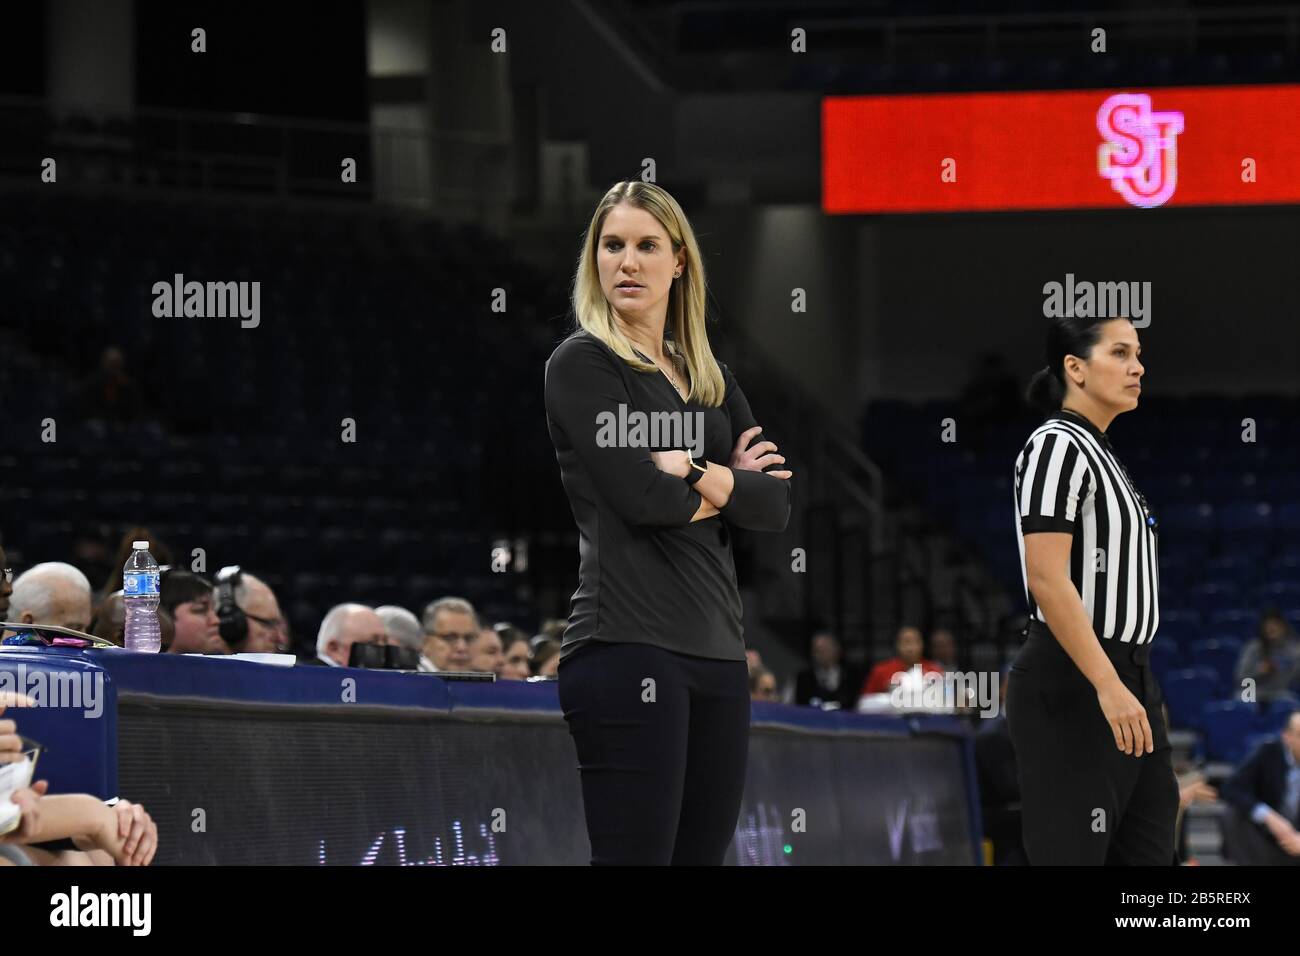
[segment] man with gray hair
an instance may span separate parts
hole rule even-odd
[[[422,618],[424,641],[419,670],[428,672],[446,671],[463,672],[472,670],[474,647],[479,631],[478,617],[471,603],[462,598],[449,596],[432,601],[424,610]]]
[[[386,644],[388,640],[383,622],[372,608],[358,603],[343,603],[335,606],[326,614],[320,625],[317,641],[317,660],[302,663],[332,666],[348,666],[351,648],[354,643]]]
[[[88,630],[91,618],[91,587],[84,574],[72,565],[59,562],[47,562],[36,565],[14,580],[8,618],[14,622],[60,626],[83,632]]]
[[[239,575],[231,596],[237,609],[243,613],[247,626],[241,638],[239,633],[232,634],[231,649],[237,653],[285,653],[289,648],[287,624],[274,592],[266,582],[249,572],[241,571]],[[215,600],[219,601],[220,589],[220,585],[214,590]],[[222,610],[218,603],[218,614]]]
[[[391,644],[412,650],[418,654],[423,651],[424,637],[420,622],[414,613],[403,607],[394,605],[385,605],[374,609],[382,621]]]

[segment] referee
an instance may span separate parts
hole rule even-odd
[[[1179,799],[1160,690],[1149,668],[1149,649],[1159,623],[1157,521],[1111,447],[1105,431],[1118,414],[1137,408],[1143,372],[1137,335],[1129,319],[1056,318],[1049,329],[1045,351],[1048,365],[1031,380],[1026,397],[1047,415],[1016,459],[1014,487],[1019,548],[1029,610],[1025,641],[1014,662],[1007,697],[1007,718],[1019,768],[1024,843],[1031,865],[1167,865],[1175,863],[1175,825]]]

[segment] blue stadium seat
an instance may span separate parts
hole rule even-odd
[[[1258,617],[1258,611],[1253,608],[1221,605],[1213,608],[1207,617],[1208,630],[1213,633],[1227,630],[1234,634],[1248,634],[1253,633]],[[1239,591],[1235,593],[1239,596]]]
[[[1300,698],[1295,695],[1282,695],[1265,702],[1261,702],[1256,713],[1256,730],[1260,732],[1274,735],[1284,727],[1292,712],[1300,708]]]
[[[1235,667],[1241,651],[1241,642],[1233,639],[1209,639],[1196,642],[1189,648],[1188,661],[1192,667],[1212,669],[1218,676],[1218,686],[1221,692],[1231,693]]]
[[[1236,763],[1244,756],[1246,738],[1256,731],[1255,723],[1257,711],[1255,705],[1236,700],[1210,702],[1203,705],[1200,716],[1200,726],[1205,736],[1207,754],[1211,759]]]
[[[1260,746],[1277,738],[1276,732],[1254,732],[1247,734],[1242,743],[1242,759],[1249,755]]]
[[[1202,706],[1208,701],[1214,698],[1219,681],[1218,673],[1210,669],[1193,667],[1173,671],[1167,677],[1162,688],[1169,712],[1171,726],[1199,729]]]
[[[1171,620],[1162,608],[1160,622],[1157,634],[1159,640],[1167,639],[1183,648],[1185,652],[1194,643],[1204,638],[1204,634],[1199,621],[1199,614],[1191,613]]]
[[[1267,502],[1251,501],[1232,501],[1217,509],[1217,525],[1220,532],[1227,535],[1243,535],[1267,531],[1272,528],[1274,520],[1271,507]]]
[[[1212,506],[1204,501],[1193,504],[1179,504],[1166,509],[1159,515],[1163,533],[1166,528],[1192,534],[1210,534],[1214,527],[1214,511]]]
[[[1274,513],[1277,527],[1288,532],[1295,532],[1300,531],[1300,504],[1292,500],[1280,504],[1276,507]],[[1287,494],[1295,494],[1296,490],[1288,489]]]
[[[1162,628],[1151,646],[1150,666],[1158,681],[1163,685],[1168,675],[1172,672],[1183,668],[1185,664],[1182,646],[1176,641],[1169,638]]]

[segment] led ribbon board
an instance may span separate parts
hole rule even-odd
[[[1300,85],[1175,87],[1120,90],[829,97],[822,102],[823,210],[835,214],[1281,204],[1300,203]]]

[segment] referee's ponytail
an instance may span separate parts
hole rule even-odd
[[[1049,365],[1034,374],[1027,387],[1025,397],[1028,403],[1037,411],[1045,415],[1060,408],[1062,404],[1065,390],[1063,385]]]
[[[1115,319],[1108,317],[1093,318],[1061,317],[1050,318],[1044,350],[1045,366],[1033,375],[1026,388],[1025,399],[1037,411],[1047,414],[1061,408],[1066,392],[1063,364],[1066,356],[1071,355],[1085,359],[1089,358],[1093,349],[1101,337],[1101,325]]]

